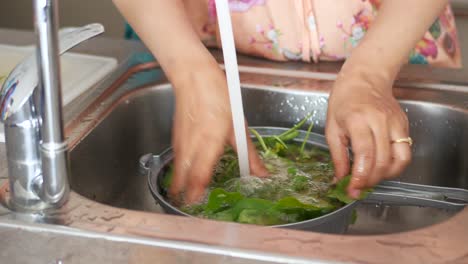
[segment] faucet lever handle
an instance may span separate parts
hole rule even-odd
[[[0,92],[0,121],[5,122],[8,117],[19,111],[32,95],[34,90],[38,84],[38,75],[36,55],[37,51],[27,57],[16,66],[6,79]],[[94,23],[81,27],[61,30],[59,34],[59,56],[82,42],[94,37],[104,32],[104,27],[100,24]]]

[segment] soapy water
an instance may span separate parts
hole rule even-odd
[[[245,127],[243,104],[240,85],[240,81],[234,40],[230,14],[228,0],[216,0],[215,2],[222,47],[229,95],[232,115],[235,138],[239,163],[240,174],[242,177],[246,177],[250,176],[249,162],[247,144],[247,137]]]

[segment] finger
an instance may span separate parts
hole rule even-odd
[[[194,161],[192,168],[188,174],[188,186],[186,193],[185,200],[187,204],[192,204],[198,202],[202,199],[205,192],[206,188],[210,183],[214,168],[224,151],[224,141],[220,139],[200,136],[199,139],[206,138],[210,139],[208,141],[204,141],[200,140],[197,142],[203,142],[203,147],[197,148],[202,151],[197,152],[194,157]]]
[[[260,157],[256,148],[252,141],[252,139],[248,136],[247,137],[247,142],[249,161],[250,173],[253,175],[260,177],[265,177],[269,176],[269,172],[266,168],[261,158]],[[235,138],[233,134],[232,134],[229,139],[230,144],[237,153],[237,147]],[[248,129],[246,126],[246,131],[247,135],[249,135]]]
[[[335,175],[339,180],[345,176],[349,173],[350,165],[349,157],[347,148],[349,143],[345,135],[341,132],[339,128],[336,124],[330,123],[330,125],[327,125],[326,131],[325,131],[327,143],[328,143],[333,162],[335,170]]]
[[[348,190],[349,194],[353,197],[357,199],[360,194],[360,190],[367,186],[368,179],[372,171],[375,161],[375,145],[373,135],[371,129],[366,125],[354,123],[354,125],[348,126],[350,128],[348,129],[350,136],[352,149],[354,154],[354,158],[352,170],[352,178]]]
[[[179,151],[179,153],[175,152],[174,161],[174,176],[171,181],[171,184],[169,190],[169,194],[171,198],[177,199],[178,195],[184,191],[186,186],[186,182],[187,174],[188,170],[190,169],[191,163],[189,156],[183,152]]]
[[[249,164],[251,172],[251,174],[260,177],[265,177],[269,176],[269,172],[266,168],[257,150],[250,137],[248,137],[247,140],[249,156]]]
[[[173,131],[174,162],[174,174],[169,190],[169,196],[177,202],[179,194],[183,192],[186,188],[187,176],[188,171],[190,170],[193,162],[192,158],[195,148],[194,141],[182,136],[185,135],[189,135],[189,133],[182,133],[183,124],[178,126],[174,126]]]
[[[392,179],[400,175],[411,162],[411,151],[409,145],[406,143],[394,143],[392,147],[392,149],[393,157],[392,155],[393,162],[392,166],[390,168],[389,173],[386,179]]]
[[[387,121],[386,117],[377,117],[369,122],[372,130],[376,149],[375,150],[375,163],[372,171],[367,182],[367,187],[371,187],[377,184],[382,180],[386,178],[389,172],[389,169],[392,164],[392,154],[391,143],[389,127]]]
[[[408,143],[402,142],[400,143],[392,143],[392,164],[389,170],[389,175],[388,173],[387,179],[393,178],[401,174],[404,170],[411,162],[411,147]],[[390,132],[390,135],[393,140],[409,137],[409,132],[406,124],[402,124],[399,122],[394,122],[394,123]]]

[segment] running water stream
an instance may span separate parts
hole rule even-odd
[[[245,177],[250,175],[247,141],[247,135],[245,125],[243,106],[239,75],[236,52],[232,27],[230,14],[228,0],[216,0],[215,2],[222,47],[229,94],[236,143],[239,162],[240,176]]]

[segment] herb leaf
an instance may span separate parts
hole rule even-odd
[[[355,201],[356,200],[350,197],[349,197],[347,193],[347,189],[350,183],[352,176],[348,175],[337,182],[335,186],[328,191],[327,197],[330,198],[335,199],[342,202],[346,204],[348,204]],[[360,200],[365,199],[372,190],[373,189],[368,189],[361,191],[361,194],[358,200]]]

